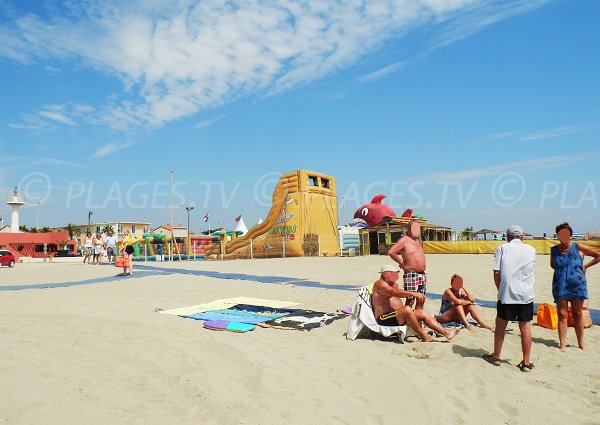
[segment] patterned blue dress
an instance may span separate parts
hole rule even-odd
[[[562,254],[558,245],[551,247],[551,256],[555,266],[552,285],[552,291],[555,302],[559,300],[583,300],[588,298],[586,277],[583,271],[583,258],[580,254],[576,243],[572,243],[568,253]]]

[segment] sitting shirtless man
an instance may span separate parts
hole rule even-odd
[[[386,265],[381,268],[381,277],[374,283],[372,297],[372,302],[373,310],[377,323],[384,326],[394,326],[406,324],[416,332],[423,342],[429,342],[433,340],[433,337],[427,334],[424,329],[420,326],[419,321],[423,321],[429,328],[451,340],[458,333],[459,329],[447,329],[443,327],[428,313],[422,307],[423,303],[418,301],[422,301],[426,296],[419,292],[410,292],[402,290],[398,287],[397,281],[399,277],[399,270],[396,266]],[[410,306],[403,305],[402,298],[413,297],[417,299],[417,307],[414,311]]]
[[[420,235],[420,225],[416,220],[412,220],[409,224],[409,228],[407,234],[401,238],[389,249],[388,254],[404,271],[403,282],[405,291],[412,292],[418,292],[426,296],[426,289],[427,281],[425,272],[426,264],[425,256],[421,245],[418,239]],[[422,307],[425,301],[425,296],[417,298],[416,305]],[[413,306],[414,297],[409,297],[406,301],[406,305]]]

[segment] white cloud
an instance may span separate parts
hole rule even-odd
[[[11,23],[0,29],[0,57],[26,63],[42,59],[73,62],[121,78],[127,91],[100,113],[104,121],[117,128],[126,128],[132,125],[157,125],[193,114],[200,110],[219,106],[243,96],[265,96],[287,91],[327,76],[357,62],[368,53],[380,49],[386,42],[398,40],[415,28],[431,28],[436,35],[428,48],[445,45],[514,14],[526,12],[544,4],[546,0],[518,0],[491,2],[480,0],[367,0],[359,2],[308,0],[282,0],[275,2],[256,0],[211,0],[199,1],[139,0],[126,2],[86,0],[66,3],[70,9],[46,19],[34,14],[15,16]],[[399,70],[405,62],[397,62],[358,79],[363,83]],[[46,114],[45,118],[71,125],[68,115]]]
[[[92,106],[84,103],[69,103],[61,105],[45,105],[42,109],[34,114],[24,114],[22,117],[23,122],[19,123],[12,123],[8,126],[12,128],[29,130],[45,128],[53,124],[64,124],[70,126],[77,126],[75,119],[80,119],[91,120],[91,114],[96,111]]]
[[[528,134],[522,137],[520,140],[525,141],[542,140],[554,138],[559,138],[564,136],[586,132],[596,130],[600,127],[592,127],[585,125],[575,125],[573,126],[564,126],[544,131],[537,132]]]
[[[64,124],[74,126],[72,125],[76,125],[74,121],[60,112],[52,111],[41,111],[39,114],[41,117]]]
[[[428,182],[452,182],[469,180],[489,176],[493,176],[511,172],[522,173],[544,169],[561,167],[578,163],[590,159],[590,156],[557,156],[553,157],[541,158],[536,159],[519,161],[488,167],[464,170],[460,171],[443,173],[436,173],[419,177],[412,179],[413,181]]]
[[[355,80],[358,83],[370,82],[373,81],[378,80],[388,75],[399,71],[406,67],[408,63],[407,61],[401,61],[403,62],[396,63],[385,67],[381,69],[363,76],[359,77]]]
[[[37,115],[25,114],[22,118],[22,123],[10,123],[7,125],[11,128],[22,130],[35,130],[44,128],[48,126],[48,122]]]
[[[114,154],[133,145],[133,142],[122,143],[118,143],[109,143],[100,148],[96,150],[92,156],[92,158],[98,158]]]
[[[600,126],[592,124],[578,124],[574,125],[565,125],[546,130],[542,130],[529,133],[525,133],[521,131],[505,131],[487,135],[476,139],[475,142],[486,142],[507,139],[511,139],[514,141],[525,142],[529,141],[544,140],[563,137],[581,133],[585,133],[600,130]]]
[[[84,168],[84,165],[79,163],[64,160],[60,159],[50,158],[43,158],[39,160],[32,163],[31,166],[34,167],[41,165],[49,165],[66,166],[70,166],[80,168]]]
[[[199,129],[208,127],[214,124],[229,115],[230,114],[222,114],[218,116],[211,119],[200,122],[196,124],[193,128]]]

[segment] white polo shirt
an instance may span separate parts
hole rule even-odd
[[[527,304],[534,301],[534,266],[536,255],[536,251],[532,246],[524,244],[519,238],[512,240],[508,243],[499,246],[496,250],[493,265],[493,270],[500,271],[500,283],[498,293],[498,299],[504,304]]]

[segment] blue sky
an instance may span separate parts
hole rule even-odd
[[[21,224],[42,227],[87,222],[88,211],[93,211],[92,221],[147,220],[158,226],[169,221],[170,170],[173,170],[175,223],[188,221],[182,205],[195,204],[191,215],[192,229],[205,229],[201,216],[210,211],[211,223],[233,228],[240,213],[249,227],[268,214],[272,191],[279,174],[301,168],[334,175],[340,200],[340,213],[347,222],[358,207],[380,192],[399,216],[408,207],[433,222],[459,229],[467,227],[500,229],[517,222],[532,233],[551,232],[555,225],[567,219],[578,232],[600,230],[600,175],[598,171],[600,123],[600,1],[495,1],[457,0],[384,1],[163,1],[0,1],[0,192],[9,195],[17,184],[29,205],[22,209]],[[9,206],[1,205],[5,225],[9,220]]]

